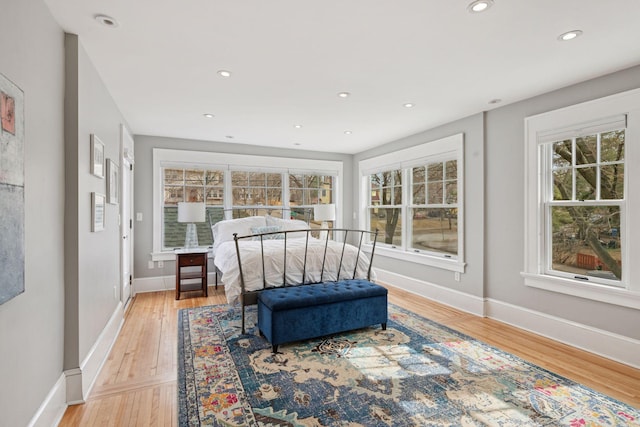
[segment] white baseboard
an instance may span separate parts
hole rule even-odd
[[[167,275],[169,276],[146,277],[133,279],[133,294],[149,292],[175,290],[176,279],[176,275]],[[208,286],[215,284],[215,272],[208,272]],[[221,285],[220,281],[218,285]]]
[[[484,299],[482,298],[444,287],[443,286],[409,277],[388,271],[376,268],[377,280],[402,289],[415,294],[456,308],[463,311],[480,316],[484,316]]]
[[[81,364],[80,368],[76,368],[65,371],[67,395],[67,403],[70,405],[83,403],[90,392],[102,367],[107,359],[124,322],[124,314],[122,302],[119,302],[107,324]]]
[[[69,405],[84,403],[86,397],[90,392],[101,369],[104,364],[119,333],[124,320],[122,303],[120,301],[107,324],[79,368],[68,369],[62,373],[28,424],[29,427],[50,426],[58,425]]]
[[[487,299],[486,306],[487,317],[491,318],[528,331],[607,358],[630,366],[640,370],[640,341],[635,339],[613,333],[582,324],[492,299]]]
[[[66,391],[66,378],[64,372],[56,382],[28,424],[28,427],[48,427],[58,425],[64,415],[67,406]]]
[[[522,307],[491,299],[480,298],[438,285],[383,270],[376,269],[377,279],[393,286],[469,313],[494,319],[519,328],[566,344],[636,368],[640,369],[640,341],[616,334]]]

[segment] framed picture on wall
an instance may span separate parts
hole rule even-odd
[[[25,141],[24,92],[4,75],[0,73],[0,255],[0,305],[25,292],[25,177],[24,171]]]
[[[104,230],[105,222],[105,195],[100,193],[92,192],[91,195],[91,202],[92,210],[91,214],[92,222],[91,231],[96,232]]]
[[[104,155],[104,145],[100,139],[94,134],[91,134],[91,174],[104,179],[105,160]]]
[[[118,200],[119,196],[118,191],[118,179],[119,169],[117,165],[111,159],[107,159],[106,165],[107,181],[107,203],[112,204],[118,204]]]

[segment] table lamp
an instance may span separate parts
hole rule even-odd
[[[325,229],[329,228],[328,227],[327,221],[334,221],[336,218],[336,213],[335,204],[321,204],[319,205],[314,205],[314,219],[317,221],[321,221],[321,228]],[[326,239],[328,231],[320,231],[320,239]]]
[[[179,202],[178,205],[178,223],[187,223],[185,242],[184,248],[194,248],[199,246],[198,241],[196,222],[205,222],[205,203]]]

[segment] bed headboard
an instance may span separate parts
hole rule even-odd
[[[225,209],[207,209],[207,220],[212,236],[212,240],[215,245],[215,238],[213,230],[213,225],[225,219],[229,211],[233,219],[237,219],[254,216],[271,216],[277,218],[284,218],[286,215],[290,219],[302,220],[309,225],[314,208],[302,207],[294,207],[286,208],[255,206],[257,207],[249,207]]]

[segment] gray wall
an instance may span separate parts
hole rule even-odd
[[[524,121],[525,117],[632,89],[640,87],[640,66],[575,85],[488,112],[486,119],[486,254],[486,296],[495,299],[640,340],[640,311],[528,287],[524,286],[520,273],[524,268],[524,198],[522,194],[524,187]]]
[[[8,426],[23,426],[27,424],[62,374],[64,333],[64,265],[63,261],[64,182],[63,98],[64,76],[64,35],[41,0],[21,0],[17,1],[3,1],[0,16],[0,72],[24,91],[25,103],[25,292],[0,306],[0,424]]]
[[[350,171],[352,156],[348,155],[288,149],[279,149],[240,144],[206,141],[190,140],[152,136],[136,135],[135,140],[134,191],[134,212],[143,214],[143,221],[134,221],[134,277],[138,278],[171,275],[175,273],[175,263],[167,261],[162,269],[148,269],[148,262],[151,258],[153,233],[153,148],[179,149],[184,150],[269,156],[291,158],[302,158],[322,160],[342,161],[344,178],[342,199],[345,215],[342,222],[346,228],[352,225],[352,218],[350,214],[354,209],[354,185]]]
[[[484,147],[484,114],[478,114],[403,139],[392,142],[358,154],[354,157],[353,172],[354,186],[358,181],[358,161],[425,143],[463,132],[464,136],[464,220],[465,237],[464,245],[466,268],[459,283],[455,281],[453,272],[384,256],[378,251],[375,256],[375,266],[398,274],[440,285],[479,297],[483,296],[484,260],[484,228],[483,224],[484,200]]]
[[[106,178],[98,178],[90,173],[90,134],[96,134],[105,146],[105,159],[111,159],[119,165],[120,139],[120,125],[126,122],[86,53],[76,35],[66,35],[67,70],[66,93],[76,95],[67,97],[66,134],[67,166],[66,192],[74,195],[67,203],[67,212],[69,243],[67,265],[66,301],[78,303],[68,305],[66,331],[69,336],[77,336],[77,342],[71,342],[67,339],[68,352],[65,358],[65,369],[76,367],[86,358],[117,306],[120,296],[120,252],[119,205],[106,204],[104,231],[91,232],[91,192],[106,194]]]
[[[353,173],[355,182],[359,160],[391,152],[461,132],[465,134],[465,245],[467,269],[460,283],[454,281],[452,272],[376,255],[375,266],[395,273],[440,285],[476,296],[492,299],[636,339],[640,339],[640,312],[636,310],[524,286],[521,274],[524,264],[524,119],[528,116],[640,87],[640,67],[634,67],[464,119],[406,138],[388,143],[354,156]]]

